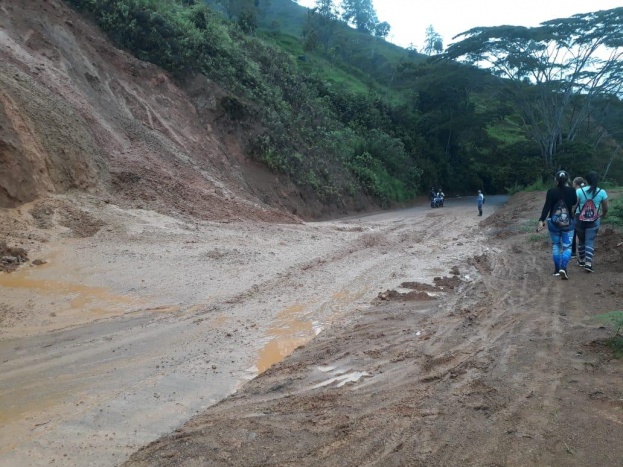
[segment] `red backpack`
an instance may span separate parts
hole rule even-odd
[[[579,221],[590,222],[596,221],[599,217],[598,209],[593,201],[595,197],[601,190],[599,189],[594,193],[591,199],[589,199],[584,190],[584,188],[581,188],[582,191],[586,200],[579,214]]]

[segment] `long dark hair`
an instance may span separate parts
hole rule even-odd
[[[590,171],[586,176],[585,178],[589,187],[588,192],[591,193],[595,193],[597,188],[597,184],[599,179],[599,177],[598,173],[594,171]]]
[[[556,173],[555,179],[557,182],[557,186],[561,189],[565,187],[569,177],[567,172],[563,170],[561,170]]]

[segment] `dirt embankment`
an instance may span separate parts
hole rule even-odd
[[[26,0],[18,2],[0,0],[0,170],[0,208],[12,208],[52,195],[69,193],[78,190],[125,207],[151,209],[161,213],[220,221],[247,219],[275,222],[298,222],[298,216],[313,218],[338,207],[320,206],[310,195],[305,197],[286,179],[269,173],[264,166],[249,159],[244,152],[250,131],[227,119],[220,103],[227,95],[222,89],[200,76],[188,80],[183,90],[161,70],[114,48],[100,31],[74,12],[60,0]]]

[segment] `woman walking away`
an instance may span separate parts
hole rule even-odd
[[[574,219],[572,215],[572,210],[577,202],[577,196],[575,190],[567,185],[569,178],[568,173],[562,170],[557,173],[555,178],[557,185],[547,191],[546,198],[536,230],[538,232],[544,228],[546,218],[550,236],[552,243],[552,257],[554,264],[554,276],[560,276],[564,281],[569,278],[567,268],[571,255],[571,246],[574,227]]]
[[[577,189],[586,185],[585,179],[581,177],[575,177],[572,183],[573,188],[577,190]],[[577,255],[577,249],[576,245],[577,241],[577,232],[574,228],[571,254],[571,258],[575,258]],[[576,205],[576,209],[573,215],[579,214],[579,209]]]
[[[607,194],[605,190],[597,187],[599,175],[594,171],[587,173],[586,180],[588,187],[579,187],[576,192],[578,200],[578,213],[576,216],[576,229],[578,241],[578,265],[584,268],[586,272],[593,272],[594,242],[599,229],[601,220],[606,217],[608,210]],[[601,218],[599,214],[601,208]]]

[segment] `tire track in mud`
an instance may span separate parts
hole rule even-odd
[[[206,463],[216,466],[283,465],[311,466],[372,465],[612,465],[612,443],[618,439],[620,416],[611,411],[609,417],[603,415],[621,392],[612,378],[616,365],[601,377],[601,386],[592,385],[597,366],[590,365],[590,374],[581,366],[596,359],[571,356],[578,345],[567,335],[573,331],[575,339],[584,329],[583,323],[568,323],[564,311],[575,284],[544,273],[546,252],[528,255],[523,251],[537,249],[525,235],[516,241],[490,242],[466,264],[458,263],[462,272],[476,277],[445,298],[429,302],[382,302],[328,329],[303,348],[246,385],[241,391],[188,423],[179,433],[164,437],[133,455],[127,465],[177,465],[180,461]],[[590,429],[593,419],[601,423],[598,437],[575,432],[579,409],[589,421],[582,425]],[[367,375],[342,386],[332,377],[358,373]],[[436,235],[422,231],[421,238],[428,234],[426,247],[435,247]],[[585,317],[581,306],[575,306],[568,315]],[[593,445],[599,445],[598,461],[591,458]],[[557,412],[567,406],[561,423]],[[592,400],[593,412],[583,407]],[[406,232],[398,230],[395,238],[400,239]]]
[[[334,342],[323,345],[322,341],[331,339],[330,334],[315,339],[311,347],[320,348],[317,355],[326,355],[330,360],[320,359],[343,373],[358,370],[371,372],[372,378],[356,384],[358,399],[373,399],[374,403],[368,409],[364,403],[345,406],[328,417],[332,420],[343,420],[338,439],[312,442],[306,455],[299,458],[301,465],[334,460],[348,452],[349,462],[354,465],[383,465],[384,461],[397,455],[411,465],[419,459],[423,461],[431,450],[423,440],[426,435],[413,427],[420,423],[431,425],[443,410],[430,401],[425,404],[409,402],[431,394],[435,383],[453,368],[457,368],[465,358],[460,352],[451,352],[438,358],[432,357],[433,352],[410,348],[416,337],[412,322],[405,330],[404,318],[391,314],[383,318],[391,321],[382,333],[374,333],[365,337],[367,331],[365,325],[355,325],[356,332],[346,338],[339,353],[334,354]],[[310,369],[298,367],[296,362],[301,353],[295,353],[286,364],[281,364],[261,375],[264,384],[282,369],[292,366],[295,371],[285,370],[290,376],[287,381],[304,379],[306,388],[290,391],[291,382],[274,382],[275,392],[254,392],[255,380],[244,387],[254,395],[247,405],[244,394],[234,397],[233,408],[229,406],[208,423],[226,427],[232,419],[238,420],[256,401],[264,408],[250,409],[257,413],[282,413],[306,413],[306,405],[315,400],[318,384],[323,385],[323,374],[316,371],[301,377]],[[457,220],[449,215],[433,228],[421,224],[418,229],[408,226],[392,229],[397,245],[412,235],[427,247],[450,240],[451,228]],[[360,342],[362,338],[372,344],[378,340],[380,348],[367,350],[353,347],[348,341]],[[388,413],[400,414],[397,422],[387,426],[379,420],[379,414]],[[389,380],[394,388],[395,395],[386,401],[378,397]],[[258,433],[254,423],[244,419],[239,429]],[[203,423],[198,419],[189,423],[189,429],[204,432]],[[420,376],[404,370],[413,364],[422,370]],[[314,430],[319,439],[326,439],[326,430]],[[430,303],[425,305],[421,315],[426,321],[427,308],[436,306]],[[271,452],[277,453],[282,449],[271,440]],[[259,437],[253,444],[261,446],[270,441]],[[245,465],[246,458],[240,457],[233,465]],[[219,440],[214,440],[215,446],[227,441],[214,434]],[[353,452],[351,445],[360,447],[359,451]],[[414,379],[422,382],[413,387]],[[232,465],[228,463],[222,464],[215,461],[214,465]],[[328,423],[327,428],[331,429],[335,424]],[[361,448],[364,439],[367,447]],[[290,399],[296,395],[298,402]],[[270,460],[280,463],[279,458]],[[416,313],[416,322],[421,320]]]
[[[123,432],[121,428],[113,429],[111,424],[137,423],[141,413],[153,412],[149,419],[157,423],[158,430],[172,429],[160,420],[163,409],[169,424],[183,413],[193,414],[197,409],[213,403],[227,395],[243,376],[240,369],[228,370],[242,365],[229,363],[229,354],[244,354],[253,358],[261,331],[270,325],[270,316],[292,302],[311,304],[307,312],[322,318],[338,320],[376,296],[375,287],[395,285],[396,279],[391,276],[409,267],[415,257],[406,253],[405,246],[421,245],[424,252],[446,236],[447,226],[455,223],[457,217],[448,210],[445,216],[435,219],[437,228],[432,228],[418,216],[386,222],[333,223],[340,228],[363,228],[360,234],[349,239],[347,235],[337,239],[337,248],[308,261],[297,261],[262,281],[242,284],[244,292],[229,294],[225,288],[219,298],[203,305],[169,307],[161,314],[158,309],[133,311],[112,320],[95,321],[91,324],[15,341],[23,350],[32,344],[40,369],[35,375],[22,354],[10,356],[12,368],[24,364],[23,370],[4,374],[3,380],[17,387],[30,380],[25,396],[36,394],[45,405],[32,421],[18,427],[27,434],[19,439],[17,449],[0,453],[3,459],[26,459],[37,464],[27,452],[34,444],[45,445],[47,454],[58,457],[65,451],[78,464],[94,458],[92,453],[97,453],[98,461],[111,460],[111,454],[124,457],[153,430],[140,425],[138,432],[122,434],[124,441],[101,447],[100,433]],[[268,309],[263,323],[255,328],[247,328],[249,311]],[[199,397],[207,392],[200,387],[207,379],[215,388],[203,403]],[[54,433],[73,433],[78,428],[89,436],[76,437],[69,435],[58,438]],[[228,317],[224,324],[213,329],[211,323],[222,316]],[[74,361],[79,371],[62,366],[69,358]],[[303,236],[315,232],[316,226],[302,227]],[[89,424],[92,419],[97,419],[103,428],[97,429]],[[218,354],[204,352],[216,345],[220,347]],[[72,392],[62,392],[63,385],[80,389]],[[55,387],[46,387],[45,378],[55,380]],[[37,344],[41,338],[50,344],[45,349]],[[28,433],[28,428],[32,423],[43,425]],[[318,226],[324,230],[333,228],[332,223]],[[235,261],[230,261],[229,268],[240,267]],[[70,414],[62,412],[72,406],[76,407]],[[353,292],[347,296],[338,295],[345,290]],[[77,339],[67,344],[63,342],[73,336]],[[92,386],[96,380],[102,380],[98,386]],[[59,393],[58,401],[50,396]],[[158,400],[160,409],[153,406]]]
[[[462,353],[461,362],[452,369],[466,370],[463,377],[458,377],[446,388],[441,384],[431,393],[434,400],[438,400],[438,408],[445,407],[453,395],[464,393],[464,389],[484,381],[489,381],[484,389],[486,397],[475,398],[481,401],[473,407],[477,410],[487,412],[487,417],[502,417],[507,429],[493,432],[479,438],[478,446],[462,445],[466,462],[487,462],[486,458],[475,461],[478,452],[506,452],[497,460],[514,465],[521,465],[525,460],[525,451],[516,449],[517,438],[542,441],[550,429],[550,418],[530,416],[532,401],[537,401],[545,412],[554,411],[557,404],[555,395],[559,385],[559,375],[547,372],[553,358],[557,358],[563,346],[562,330],[558,312],[535,315],[533,310],[560,309],[564,298],[565,284],[555,278],[546,278],[546,282],[533,273],[539,269],[534,257],[494,255],[491,269],[467,294],[485,295],[468,306],[477,309],[478,326],[474,335],[454,349],[453,353]],[[466,424],[472,427],[487,424],[483,419],[477,423],[466,423],[465,418],[458,416],[439,438],[428,440],[432,446],[442,447],[461,437]],[[438,459],[451,463],[457,458],[439,453]],[[519,353],[530,354],[525,358],[518,358]],[[460,407],[455,407],[457,415],[461,413]],[[469,420],[474,414],[465,413]]]
[[[239,304],[251,301],[274,300],[280,290],[287,296],[292,296],[291,291],[298,288],[296,284],[305,283],[305,289],[312,292],[297,291],[296,295],[298,303],[310,303],[306,314],[326,319],[328,315],[338,318],[350,312],[359,305],[353,302],[346,308],[344,302],[330,297],[344,290],[351,291],[352,297],[361,297],[370,292],[371,283],[378,285],[378,278],[384,276],[388,286],[393,286],[392,274],[409,266],[415,259],[406,256],[403,250],[396,250],[401,244],[424,245],[432,240],[438,245],[441,236],[443,241],[450,241],[447,227],[457,224],[457,215],[448,209],[448,216],[437,216],[434,228],[424,225],[420,218],[412,219],[399,219],[390,225],[375,223],[368,225],[369,229],[336,251],[320,256],[308,261],[292,265],[277,276],[257,283],[247,290],[236,295],[222,299],[220,303],[213,304],[229,311]],[[341,313],[335,314],[335,307],[342,308]],[[345,274],[336,275],[335,270]],[[321,311],[331,309],[331,313]],[[363,222],[356,225],[367,225]]]

